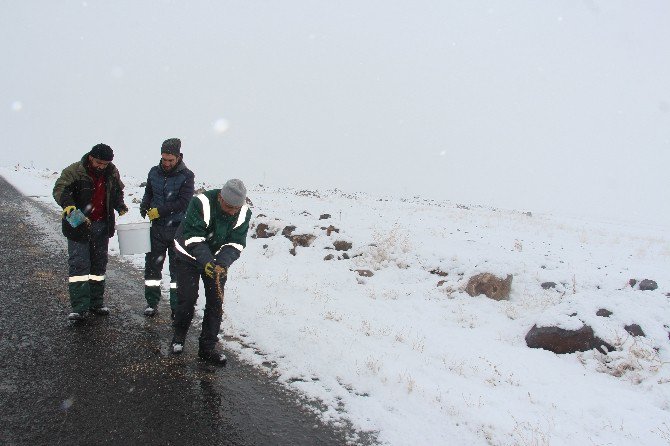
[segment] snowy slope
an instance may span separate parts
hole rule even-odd
[[[395,445],[431,444],[474,445],[670,444],[670,236],[661,228],[564,219],[553,216],[444,202],[347,194],[340,191],[281,190],[250,186],[254,228],[262,222],[278,234],[268,238],[249,238],[247,249],[231,269],[226,291],[223,327],[225,347],[311,398],[321,400],[327,409],[323,416],[334,422],[349,418],[359,429],[377,431],[380,442]],[[584,322],[592,327],[596,335],[618,348],[607,356],[595,351],[563,355],[526,347],[524,336],[533,325],[578,329]],[[58,173],[53,169],[28,169],[0,168],[0,174],[28,195],[56,206],[49,195]],[[493,301],[484,296],[470,297],[463,290],[468,278],[480,272],[514,276],[510,301]],[[124,177],[131,212],[119,222],[140,221],[137,199],[141,198],[140,179]],[[315,235],[310,247],[296,247],[280,233],[287,226],[295,226],[294,234]],[[659,289],[645,292],[629,285],[629,279],[654,279]],[[623,327],[636,322],[647,336],[631,337]],[[335,241],[351,242],[351,250],[335,251]],[[602,307],[612,312],[610,317],[595,316]],[[542,282],[555,281],[557,288],[544,290]],[[360,276],[356,270],[371,270],[373,277]],[[144,259],[137,255],[132,261],[141,268]],[[110,249],[119,252],[115,238]],[[324,230],[331,225],[340,232]]]

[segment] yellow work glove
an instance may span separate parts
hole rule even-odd
[[[152,208],[148,210],[147,215],[151,221],[160,217],[159,214],[158,209],[156,208]]]
[[[63,218],[67,216],[69,216],[70,213],[76,209],[76,206],[71,206],[73,205],[63,208],[62,215]]]
[[[127,206],[125,206],[118,211],[119,216],[121,216],[125,215],[128,211],[128,210]]]
[[[214,263],[215,262],[208,262],[205,266],[204,271],[207,276],[212,279],[216,279],[215,278],[218,273],[221,276],[226,276],[228,270],[224,267]]]

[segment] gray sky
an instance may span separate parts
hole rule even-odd
[[[629,1],[509,0],[503,1],[222,1],[4,1],[0,1],[0,45],[3,63],[0,72],[0,112],[4,165],[19,163],[61,169],[100,141],[112,145],[121,171],[142,178],[159,159],[161,142],[168,137],[181,137],[186,162],[199,179],[217,182],[236,176],[249,183],[405,195],[566,214],[636,220],[667,225],[670,220],[670,202],[667,198],[670,144],[670,1]]]

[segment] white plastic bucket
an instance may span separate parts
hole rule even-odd
[[[143,254],[151,251],[150,234],[151,222],[139,222],[135,223],[116,224],[116,228],[118,235],[120,255],[128,255]]]

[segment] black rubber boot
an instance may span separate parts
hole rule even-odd
[[[173,338],[171,342],[171,353],[176,355],[182,353],[185,341],[186,336],[186,332],[177,328],[174,333]]]
[[[224,353],[216,350],[217,349],[205,350],[200,349],[198,355],[201,359],[212,364],[220,366],[226,366],[227,359]]]
[[[105,306],[100,306],[102,307],[93,307],[89,309],[90,313],[97,316],[106,316],[110,314],[110,312],[109,308]]]

